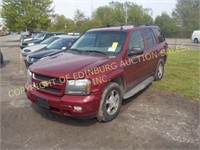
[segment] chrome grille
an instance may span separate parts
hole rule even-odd
[[[42,91],[53,94],[57,95],[61,95],[63,93],[64,85],[64,84],[59,81],[59,78],[56,78],[42,75],[34,73],[33,76],[33,84],[36,89]]]
[[[39,80],[44,81],[49,81],[53,79],[54,79],[55,83],[59,84],[63,84],[59,81],[59,78],[55,78],[42,75],[36,74],[34,74],[34,77]]]

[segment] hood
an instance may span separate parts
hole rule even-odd
[[[27,50],[31,50],[31,52],[43,49],[44,48],[48,45],[46,44],[39,44],[35,45],[24,48],[24,50],[27,49]]]
[[[82,54],[64,53],[65,52],[54,55],[41,60],[30,66],[30,70],[35,73],[46,75],[54,77],[59,77],[68,75],[68,73],[71,77],[73,73],[78,72],[84,71],[98,66],[110,60],[108,56],[99,55],[97,56],[93,56]]]
[[[58,53],[63,52],[63,50],[56,49],[53,49],[49,50],[44,50],[29,54],[30,59],[31,58],[40,59],[47,56],[51,56]]]
[[[27,38],[23,40],[24,42],[32,40],[34,38]]]

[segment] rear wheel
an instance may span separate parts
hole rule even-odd
[[[199,42],[197,38],[195,38],[194,41],[194,43],[198,43]]]
[[[155,74],[155,79],[156,81],[161,80],[164,74],[164,64],[165,64],[163,59],[160,59],[157,66]]]
[[[102,95],[102,98],[100,103],[99,110],[97,116],[98,121],[105,122],[107,122],[113,120],[118,114],[120,110],[122,101],[122,93],[120,89],[120,87],[117,83],[111,82],[106,87]]]

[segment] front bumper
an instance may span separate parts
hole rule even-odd
[[[34,63],[29,62],[26,60],[25,59],[25,64],[27,68],[31,65]]]
[[[23,45],[20,45],[20,48],[23,49],[28,46]]]
[[[47,109],[53,112],[61,114],[67,116],[79,117],[84,118],[88,118],[95,117],[98,111],[99,106],[102,93],[102,91],[96,92],[91,94],[87,96],[80,96],[70,95],[58,96],[51,94],[53,95],[37,90],[30,90],[28,87],[31,85],[27,82],[26,81],[25,88],[25,92],[28,98],[31,102],[35,103],[37,97],[47,100],[50,109]],[[74,106],[80,106],[82,109],[82,111],[76,111],[74,108]]]
[[[23,49],[21,53],[23,57],[23,60],[26,60],[26,58],[29,53],[25,52],[24,53]]]

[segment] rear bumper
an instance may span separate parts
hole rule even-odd
[[[25,85],[25,92],[28,98],[31,102],[35,103],[37,97],[47,100],[49,105],[50,111],[67,116],[79,117],[84,118],[88,118],[95,117],[98,111],[99,106],[102,93],[102,91],[90,94],[91,95],[85,96],[66,95],[59,97],[61,96],[57,96],[45,93],[38,90],[28,90],[29,83],[27,82]],[[76,111],[74,108],[74,106],[80,106],[82,109],[82,111]]]

